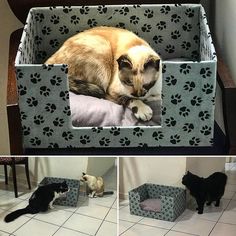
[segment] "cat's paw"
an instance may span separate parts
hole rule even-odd
[[[142,101],[137,100],[133,102],[132,107],[132,109],[131,107],[133,114],[134,112],[134,116],[138,119],[142,120],[143,121],[147,121],[151,120],[153,113],[152,109],[147,105],[142,102]]]
[[[151,95],[146,98],[145,97],[145,101],[148,101],[149,102],[161,100],[161,95],[159,94],[154,94],[156,95],[153,94]]]
[[[50,210],[51,209],[52,209],[56,208],[52,205],[49,205]]]

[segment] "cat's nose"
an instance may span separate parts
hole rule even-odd
[[[143,89],[141,90],[135,91],[132,93],[130,94],[136,97],[141,97],[146,95],[147,91]]]

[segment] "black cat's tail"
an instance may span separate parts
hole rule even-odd
[[[115,193],[112,191],[106,191],[102,193],[104,194],[102,195],[111,195]]]
[[[5,217],[4,220],[6,223],[14,221],[14,220],[22,215],[29,213],[31,213],[31,211],[28,205],[26,208],[20,209],[13,212],[12,212]]]
[[[105,98],[105,94],[106,96],[104,89],[97,85],[92,83],[90,83],[87,81],[80,80],[76,77],[74,76],[70,76],[68,77],[69,81],[69,85],[70,91],[76,94],[91,96],[99,98]]]

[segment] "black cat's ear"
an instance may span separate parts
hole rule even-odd
[[[127,55],[121,55],[117,60],[118,65],[119,69],[119,70],[126,69],[132,69],[132,63],[130,59]]]
[[[82,173],[83,175],[87,175],[83,172]]]
[[[149,68],[155,68],[158,72],[160,68],[160,58],[156,57],[151,57],[145,62],[144,66],[144,70],[147,70]]]

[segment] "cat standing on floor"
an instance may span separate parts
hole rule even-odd
[[[98,177],[90,175],[83,173],[82,174],[81,182],[82,181],[86,183],[88,187],[90,192],[89,197],[102,197],[104,195],[109,195],[115,193],[112,191],[104,191],[104,181],[102,177]]]
[[[67,185],[65,181],[61,183],[54,183],[38,187],[38,188],[31,196],[29,200],[29,204],[25,208],[17,210],[7,215],[4,220],[8,223],[9,222],[14,221],[14,220],[22,215],[27,214],[35,214],[41,212],[45,212],[49,209],[47,208],[53,209],[53,203],[56,199],[60,197],[69,191],[68,185]]]
[[[182,184],[186,186],[190,191],[190,193],[196,200],[198,206],[197,209],[198,210],[198,214],[202,214],[204,209],[204,205],[207,201],[207,205],[211,205],[212,202],[215,201],[215,205],[217,208],[220,204],[220,200],[224,194],[226,182],[227,182],[227,175],[221,172],[216,172],[206,178],[198,177],[200,176],[195,175],[188,171],[186,175],[183,176],[182,180]]]
[[[150,46],[147,42],[128,30],[111,27],[106,27],[96,27],[77,34],[65,41],[61,48],[44,63],[49,64],[68,64],[68,77],[70,90],[75,93],[108,99],[118,104],[126,106],[130,108],[137,119],[145,121],[150,120],[153,112],[151,108],[143,102],[147,100],[150,101],[160,99],[161,95],[161,61],[160,57]]]

